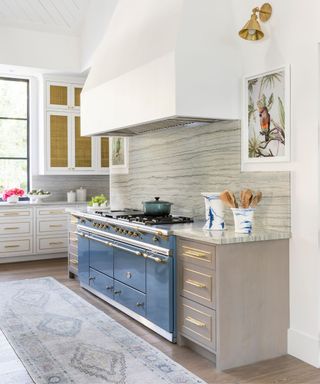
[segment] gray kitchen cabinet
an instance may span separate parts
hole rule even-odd
[[[289,324],[289,263],[288,240],[276,240],[217,245],[183,238],[177,238],[178,266],[178,343],[187,345],[206,356],[214,360],[218,369],[223,370],[252,363],[286,354],[287,350],[287,331]]]

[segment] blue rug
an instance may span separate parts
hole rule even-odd
[[[0,327],[36,384],[155,384],[159,383],[182,384],[204,384],[204,382],[145,341],[133,334],[114,320],[50,277],[43,278],[0,283]]]

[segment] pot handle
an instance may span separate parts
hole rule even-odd
[[[157,201],[159,201],[160,197],[155,197],[153,198]]]

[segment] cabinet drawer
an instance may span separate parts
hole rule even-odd
[[[211,350],[215,350],[216,343],[215,338],[215,328],[216,326],[215,311],[196,303],[184,298],[181,298],[179,313],[179,331],[182,335],[191,340]]]
[[[214,308],[215,306],[215,271],[210,269],[206,269],[198,266],[194,264],[181,262],[181,266],[179,266],[180,274],[179,272],[179,277],[180,295],[187,298],[191,299],[199,303],[209,307]]]
[[[28,254],[32,252],[32,240],[30,239],[23,239],[13,240],[15,239],[10,240],[6,239],[7,240],[1,240],[0,243],[0,256],[3,257],[10,256],[14,254],[20,255],[21,254]]]
[[[142,293],[115,280],[114,281],[114,299],[121,304],[135,312],[143,316],[147,315],[146,314],[146,304],[145,306],[146,300],[146,295]]]
[[[37,245],[37,251],[42,253],[47,251],[54,252],[54,251],[59,252],[65,252],[67,251],[68,243],[68,239],[66,236],[65,238],[61,237],[55,237],[49,238],[46,237],[42,238],[38,238]]]
[[[114,284],[113,279],[91,268],[90,267],[89,285],[101,293],[111,298],[113,298],[113,294]]]
[[[6,218],[11,219],[9,218],[24,217],[32,217],[32,211],[29,209],[22,209],[20,210],[16,209],[4,210],[0,209],[0,217],[2,218],[1,221],[2,221]]]
[[[42,217],[43,216],[49,216],[51,217],[53,215],[63,215],[67,217],[68,217],[68,214],[66,212],[64,207],[55,207],[49,208],[51,207],[47,207],[45,208],[37,208],[37,215]]]
[[[13,221],[15,222],[0,223],[0,236],[7,236],[19,234],[24,235],[32,234],[32,221],[18,222]]]
[[[184,260],[188,262],[198,264],[196,265],[202,266],[206,268],[215,268],[215,246],[195,241],[184,240],[182,239],[178,239],[178,256]]]
[[[45,233],[60,232],[67,232],[68,228],[67,221],[66,219],[61,219],[59,220],[39,220],[37,221],[38,231],[39,234]]]

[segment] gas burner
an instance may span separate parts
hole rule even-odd
[[[174,216],[170,215],[166,216],[148,216],[144,214],[135,214],[131,215],[126,215],[118,216],[117,219],[123,221],[139,224],[152,226],[153,225],[179,224],[184,223],[189,223],[193,222],[193,219],[188,217],[180,216]]]

